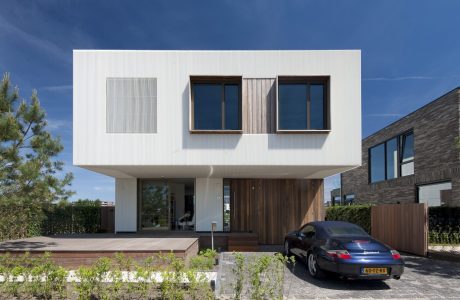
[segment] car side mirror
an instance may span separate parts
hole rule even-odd
[[[305,238],[305,234],[303,232],[299,232],[298,231],[297,236],[302,239]]]

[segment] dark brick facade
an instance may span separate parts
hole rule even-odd
[[[341,174],[342,196],[349,194],[355,194],[355,203],[406,203],[417,202],[417,185],[448,180],[452,181],[452,191],[450,203],[460,207],[460,151],[455,145],[455,138],[459,136],[460,128],[460,87],[441,97],[364,139],[362,143],[362,166]],[[404,132],[412,129],[414,133],[414,175],[407,176],[370,184],[368,176],[368,154],[369,148]]]

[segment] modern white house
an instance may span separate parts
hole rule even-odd
[[[116,201],[115,232],[193,231],[198,233],[211,231],[211,222],[216,222],[216,230],[223,232],[249,232],[257,235],[260,244],[280,244],[285,233],[310,220],[323,218],[323,179],[361,165],[361,55],[359,50],[307,51],[143,51],[121,50],[73,50],[73,164],[115,178]]]

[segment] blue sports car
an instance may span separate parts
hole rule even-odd
[[[397,251],[382,243],[374,239],[359,226],[347,222],[337,221],[318,221],[305,224],[298,230],[288,233],[285,238],[284,249],[287,255],[293,254],[305,262],[309,273],[312,277],[319,278],[324,277],[327,272],[336,273],[347,278],[380,279],[386,279],[391,278],[399,279],[404,270],[404,263],[400,255]]]

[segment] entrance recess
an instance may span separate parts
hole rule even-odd
[[[139,226],[140,230],[154,231],[159,230],[195,230],[195,196],[194,179],[173,179],[167,180],[141,179],[139,185],[139,205]]]

